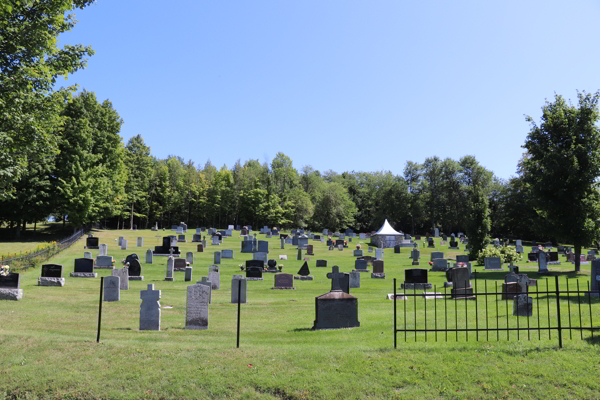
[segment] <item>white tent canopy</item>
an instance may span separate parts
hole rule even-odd
[[[381,227],[375,234],[375,235],[388,236],[397,236],[402,235],[404,234],[398,232],[392,228],[387,219],[385,219],[385,221]]]

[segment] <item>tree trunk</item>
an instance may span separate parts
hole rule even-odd
[[[23,228],[22,230],[24,234],[26,231],[26,221],[24,218],[23,223]]]
[[[130,225],[130,230],[133,230],[133,226],[134,210],[134,202],[132,202],[131,210]]]
[[[37,222],[34,222],[34,232],[36,232],[37,226]]]
[[[579,272],[580,270],[580,265],[581,245],[579,242],[575,242],[575,246],[574,244],[575,250],[575,272]]]
[[[19,238],[21,233],[21,226],[20,221],[19,219],[16,223],[16,225],[15,238]]]
[[[66,220],[65,215],[62,215],[63,229],[64,229],[66,224]]]

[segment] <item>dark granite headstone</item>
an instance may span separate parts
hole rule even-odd
[[[274,278],[274,288],[281,289],[289,289],[293,288],[293,281],[294,283],[293,274],[281,273],[280,274],[276,274]]]
[[[20,289],[20,274],[18,273],[10,273],[6,276],[2,275],[0,275],[0,288],[3,289]]]
[[[327,278],[332,279],[332,290],[336,290],[335,283],[335,279],[333,279],[334,275],[333,274],[337,273],[337,282],[339,286],[338,289],[340,289],[344,292],[349,294],[350,290],[350,274],[346,273],[339,273],[339,267],[335,266],[332,268],[333,272],[327,274]],[[334,268],[338,267],[337,268],[337,272]]]
[[[246,267],[246,269],[251,268],[260,268],[261,270],[264,269],[264,261],[262,260],[247,260],[245,265]]]
[[[304,276],[309,276],[310,274],[308,263],[307,264],[306,260],[298,272],[297,275]]]
[[[246,268],[246,278],[262,278],[262,276],[263,268],[260,268],[255,266],[251,266]],[[259,261],[257,260],[252,260],[255,261]]]
[[[558,252],[549,252],[549,261],[552,262],[558,262],[559,260]]]
[[[43,264],[41,270],[41,277],[61,278],[62,276],[63,265],[54,264]]]
[[[532,262],[536,262],[538,258],[538,254],[536,253],[528,253],[528,261]]]
[[[337,241],[336,239],[335,245],[337,246],[341,245],[343,246],[344,244],[344,240],[340,239],[338,239]]]
[[[125,264],[129,263],[130,265],[133,260],[137,260],[139,264],[139,258],[137,254],[131,254],[127,256],[125,260]]]
[[[316,267],[327,267],[328,261],[326,260],[316,260]]]
[[[373,273],[377,274],[381,273],[384,273],[384,261],[382,260],[376,260],[372,262],[373,269]]]
[[[99,247],[99,238],[95,237],[90,237],[86,238],[86,247],[89,249],[98,249]]]
[[[129,263],[128,272],[130,277],[133,276],[141,276],[141,265],[138,259],[132,259]]]
[[[277,267],[277,261],[273,259],[269,259],[267,263],[267,265],[269,268],[273,268]]]
[[[405,272],[405,283],[428,283],[428,270],[426,269],[418,269],[414,268],[416,269],[406,269]]]
[[[81,258],[79,258],[74,260],[74,272],[79,273],[77,272],[84,273],[92,273],[94,272],[93,265],[93,259]]]

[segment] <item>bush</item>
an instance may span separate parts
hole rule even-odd
[[[503,247],[487,246],[486,248],[478,252],[477,257],[477,265],[483,265],[485,257],[500,257],[503,263],[513,263],[521,260],[521,254],[517,253],[515,247]]]

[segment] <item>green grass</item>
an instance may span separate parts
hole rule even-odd
[[[242,305],[240,349],[235,349],[237,306],[231,303],[231,275],[241,273],[238,266],[252,255],[239,253],[239,237],[226,238],[223,246],[207,246],[205,253],[195,253],[196,243],[179,244],[183,252],[194,251],[194,282],[206,275],[215,249],[234,248],[236,260],[221,260],[221,289],[213,292],[208,331],[184,330],[186,286],[182,272],[176,272],[176,282],[165,282],[166,257],[154,257],[154,264],[143,264],[146,248],[153,248],[168,231],[99,231],[94,234],[109,245],[109,254],[119,260],[134,252],[142,259],[144,282],[130,281],[130,290],[121,292],[121,302],[103,304],[101,342],[95,343],[100,279],[69,278],[74,258],[83,257],[84,238],[50,261],[65,266],[66,287],[36,287],[40,266],[22,274],[23,300],[18,302],[0,301],[0,398],[86,398],[151,399],[186,398],[280,399],[453,398],[597,398],[600,386],[597,376],[600,342],[585,332],[583,341],[577,332],[563,332],[564,348],[559,350],[555,332],[528,337],[525,331],[517,341],[516,333],[501,333],[499,342],[494,331],[487,342],[482,332],[478,342],[474,333],[447,336],[438,332],[438,342],[430,332],[426,343],[424,334],[398,335],[398,349],[393,349],[393,304],[385,295],[393,292],[392,278],[402,283],[405,269],[411,267],[407,248],[400,255],[387,248],[385,255],[386,280],[370,279],[370,274],[362,273],[361,288],[350,291],[359,301],[360,328],[322,331],[310,331],[315,317],[315,297],[327,292],[331,286],[326,274],[334,264],[347,273],[354,268],[353,247],[360,241],[356,239],[343,251],[328,251],[325,245],[314,241],[315,253],[309,264],[314,281],[295,281],[296,291],[273,291],[273,274],[264,274],[265,280],[248,282],[248,304]],[[138,331],[140,293],[150,282],[162,291],[161,332]],[[280,251],[278,237],[270,240],[270,259],[287,253],[283,272],[296,273],[304,262],[294,260],[297,252],[290,244]],[[451,302],[446,303],[450,323],[454,324],[454,306],[458,311],[458,326],[475,325],[475,301],[469,301],[466,320],[464,304]],[[578,278],[584,287],[589,280],[589,264],[575,277],[572,264],[550,267],[562,277]],[[481,272],[477,283],[479,291],[502,281],[503,273]],[[444,301],[427,300],[428,327],[432,327],[436,303],[439,317]],[[575,317],[577,300],[560,300],[563,324],[567,324],[568,306]],[[552,296],[540,295],[539,305],[551,304],[551,320],[555,323],[556,299]],[[441,290],[446,277],[440,272],[429,272],[429,280]],[[114,239],[121,235],[130,241],[129,251],[117,250]],[[410,311],[415,303],[398,301],[398,325],[402,325],[404,303]],[[423,324],[425,317],[423,299],[417,302],[417,324]],[[600,304],[594,299],[591,310],[597,327],[600,321]],[[421,268],[427,268],[431,249],[421,248]],[[534,264],[521,263],[521,270],[536,278]],[[478,301],[479,324],[485,321],[483,298]],[[329,268],[315,268],[315,259],[329,259]],[[145,247],[134,248],[136,236],[145,236]],[[496,322],[495,307],[487,319],[491,327]],[[505,324],[506,310],[499,307],[500,325]],[[442,248],[447,258],[463,253]],[[509,302],[509,324],[515,323]],[[96,270],[101,277],[109,274],[107,270]],[[549,278],[549,288],[554,288],[553,276]],[[548,316],[543,306],[540,315]],[[534,318],[537,313],[534,295]]]
[[[63,228],[62,223],[51,222],[37,224],[36,231],[33,231],[33,224],[28,224],[26,232],[22,232],[19,238],[12,238],[14,232],[6,228],[0,229],[0,238],[2,238],[0,242],[0,258],[9,258],[32,251],[36,251],[42,247],[46,246],[54,241],[58,241],[67,237],[73,234],[73,229],[70,225]]]

